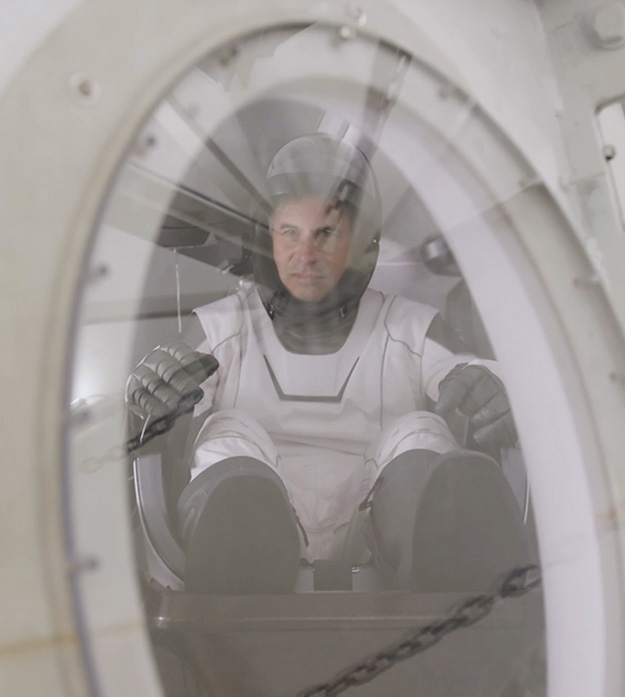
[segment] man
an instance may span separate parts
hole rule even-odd
[[[129,382],[127,402],[136,414],[159,416],[174,408],[182,396],[200,385],[204,395],[195,407],[195,419],[204,419],[193,448],[192,478],[178,504],[181,538],[187,557],[185,580],[188,590],[223,592],[272,592],[292,590],[299,559],[339,559],[354,564],[373,559],[390,587],[440,591],[479,588],[494,582],[496,575],[527,560],[520,512],[496,463],[480,453],[461,450],[443,418],[458,409],[470,417],[478,444],[502,446],[515,444],[516,436],[507,398],[493,362],[481,361],[461,349],[433,307],[367,289],[377,260],[381,224],[380,195],[369,161],[358,148],[317,133],[290,141],[275,154],[266,177],[271,209],[266,226],[259,225],[253,241],[254,287],[194,311],[199,324],[198,354],[178,344],[158,348],[146,357]]]

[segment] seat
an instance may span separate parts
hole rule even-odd
[[[139,525],[135,532],[136,538],[136,548],[143,577],[154,588],[180,591],[184,589],[184,573],[185,557],[182,549],[172,533],[168,516],[163,481],[162,461],[160,453],[150,453],[135,459],[133,463],[134,487],[139,521]]]

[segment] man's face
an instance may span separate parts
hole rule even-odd
[[[271,230],[274,260],[282,283],[295,298],[302,301],[320,301],[332,290],[347,267],[352,230],[348,217],[339,209],[329,207],[324,198],[317,196],[308,196],[287,201],[277,207],[271,220]]]

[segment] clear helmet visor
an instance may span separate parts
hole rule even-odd
[[[359,147],[323,134],[318,133],[299,137],[285,144],[274,156],[267,171],[267,211],[263,222],[256,226],[252,249],[254,276],[268,311],[279,318],[284,317],[288,304],[312,318],[333,311],[349,312],[354,310],[371,277],[377,260],[381,223],[381,202],[377,182],[371,165]],[[305,308],[300,307],[301,302],[310,304]]]

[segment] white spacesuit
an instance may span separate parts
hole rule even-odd
[[[453,590],[456,576],[469,586],[525,560],[518,512],[495,462],[479,454],[462,452],[443,418],[457,407],[474,421],[476,442],[512,443],[516,437],[504,387],[493,371],[496,365],[459,350],[433,307],[367,289],[377,258],[381,222],[379,190],[366,156],[354,146],[317,134],[292,140],[277,152],[268,170],[268,225],[258,224],[253,241],[254,281],[235,295],[195,310],[202,334],[195,353],[181,345],[161,347],[144,359],[129,382],[128,402],[135,412],[160,415],[176,405],[181,396],[202,385],[194,416],[205,419],[194,443],[191,481],[178,501],[181,536],[187,555],[186,581],[188,589],[233,592],[290,590],[299,557],[364,562],[370,554],[393,586],[417,588],[428,574],[417,568],[425,553],[434,558],[432,529],[444,530],[434,547],[451,550],[428,567],[435,570],[428,583],[440,590]],[[436,490],[444,505],[431,507],[429,490]],[[468,520],[479,517],[472,540],[468,540]]]
[[[205,395],[196,410],[211,412],[196,440],[192,477],[215,463],[236,455],[247,455],[270,465],[282,477],[309,541],[304,555],[310,560],[334,557],[341,546],[341,532],[385,465],[402,452],[420,449],[442,454],[460,448],[442,418],[427,410],[427,396],[434,402],[438,399],[438,385],[456,364],[468,362],[475,357],[454,354],[425,335],[437,312],[430,306],[369,290],[363,295],[357,318],[346,341],[337,352],[326,355],[293,354],[283,347],[254,288],[196,310],[206,337],[197,350],[215,356],[221,367],[202,386]]]

